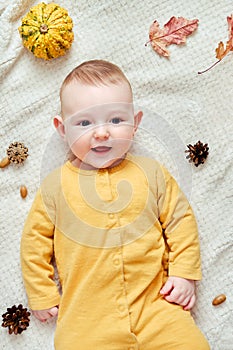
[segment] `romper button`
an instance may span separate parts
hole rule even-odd
[[[119,265],[120,261],[118,258],[115,258],[113,261],[114,265],[117,266]]]
[[[110,219],[113,219],[114,218],[114,214],[112,213],[110,213],[109,216]]]
[[[118,309],[119,309],[120,312],[123,312],[125,309],[124,305],[119,305]]]

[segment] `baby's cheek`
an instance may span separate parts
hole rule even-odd
[[[66,135],[66,137],[68,144],[70,147],[71,148],[77,144],[77,143],[81,142],[85,142],[85,138],[87,135],[87,133],[82,132],[79,130],[74,128],[70,128]]]

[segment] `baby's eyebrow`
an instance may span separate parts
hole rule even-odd
[[[112,114],[110,115],[115,114],[128,115],[130,111],[123,109],[125,110],[121,109],[123,110],[119,109],[115,109],[110,111],[109,110],[109,114]]]
[[[69,117],[68,117],[71,121],[80,120],[89,119],[93,116],[92,115],[85,113],[79,113],[72,115]]]

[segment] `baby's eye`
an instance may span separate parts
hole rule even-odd
[[[83,120],[81,121],[76,125],[84,126],[87,126],[91,124],[90,121],[86,120]]]
[[[116,124],[120,124],[118,123],[122,122],[122,119],[118,117],[115,117],[111,119],[111,123]]]

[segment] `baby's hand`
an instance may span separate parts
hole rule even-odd
[[[170,276],[160,291],[160,292],[168,302],[175,303],[180,305],[183,306],[184,310],[188,310],[192,308],[194,306],[196,298],[195,293],[195,281],[178,277],[172,276]]]
[[[58,306],[56,306],[51,308],[42,310],[32,310],[32,314],[38,319],[42,322],[46,322],[49,318],[56,316],[57,316],[58,312]]]

